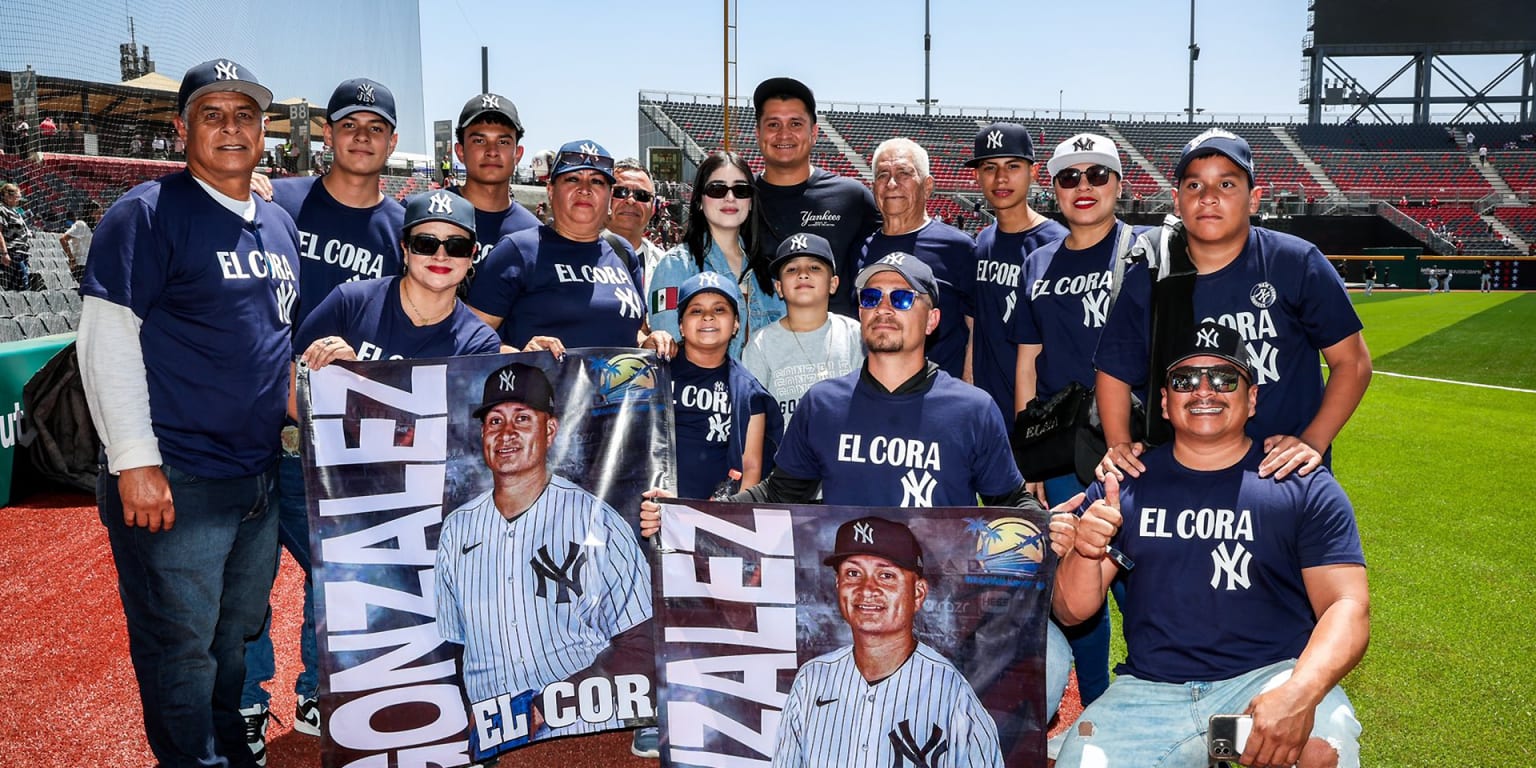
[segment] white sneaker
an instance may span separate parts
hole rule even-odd
[[[267,706],[262,704],[258,704],[239,710],[245,722],[245,730],[248,748],[252,751],[257,766],[266,766],[267,762],[266,747],[265,743],[268,724],[269,710]]]
[[[321,736],[321,719],[318,698],[299,695],[297,701],[293,729],[297,732],[313,736]]]

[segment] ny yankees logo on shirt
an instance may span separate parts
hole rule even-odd
[[[934,768],[939,765],[942,757],[949,749],[949,742],[944,737],[943,731],[937,724],[933,724],[928,739],[919,746],[912,732],[910,720],[902,720],[897,727],[888,732],[887,736],[894,750],[892,768],[899,768],[908,765],[918,768]]]
[[[1255,541],[1253,516],[1250,510],[1215,509],[1207,508],[1196,509],[1188,508],[1169,516],[1167,508],[1145,507],[1141,513],[1139,535],[1144,538],[1218,541],[1210,554],[1213,565],[1210,588],[1228,591],[1250,588],[1249,568],[1253,554],[1241,543]],[[1197,338],[1197,346],[1207,346],[1206,338],[1202,335]]]
[[[535,596],[547,599],[547,588],[550,582],[554,582],[558,589],[555,603],[571,603],[571,593],[580,598],[583,594],[583,588],[580,581],[582,567],[587,563],[587,555],[576,542],[569,542],[564,561],[559,564],[555,563],[546,546],[540,546],[536,557],[529,561],[538,579]]]

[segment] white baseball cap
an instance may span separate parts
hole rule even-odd
[[[1104,165],[1124,178],[1117,145],[1112,140],[1099,134],[1081,133],[1068,138],[1057,145],[1047,164],[1047,172],[1052,178],[1061,170],[1079,163],[1094,163]]]

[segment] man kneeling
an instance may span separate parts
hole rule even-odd
[[[1096,617],[1111,579],[1124,578],[1123,629],[1129,655],[1106,693],[1083,712],[1061,750],[1057,766],[1207,766],[1205,735],[1211,714],[1251,714],[1253,728],[1238,762],[1247,766],[1359,766],[1359,724],[1339,681],[1362,659],[1369,638],[1369,601],[1363,554],[1351,504],[1327,468],[1277,481],[1257,475],[1264,448],[1243,434],[1256,405],[1254,371],[1239,333],[1209,321],[1198,326],[1187,348],[1166,371],[1161,403],[1175,433],[1172,443],[1146,455],[1147,472],[1120,485],[1112,475],[1092,487],[1082,516],[1058,512],[1051,522],[1052,547],[1062,557],[1052,605],[1057,616],[1066,625]]]

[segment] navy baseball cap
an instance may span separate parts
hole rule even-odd
[[[264,111],[272,104],[272,92],[260,83],[255,74],[247,68],[229,59],[215,59],[198,64],[186,72],[179,87],[177,101],[177,114],[185,114],[187,107],[198,98],[208,93],[219,92],[237,92],[251,97],[256,103],[259,110]]]
[[[721,295],[730,303],[733,312],[739,315],[740,294],[734,280],[727,276],[709,270],[693,276],[683,282],[678,291],[677,310],[680,316],[694,297],[702,293],[711,292]]]
[[[783,266],[793,259],[802,256],[814,257],[826,262],[835,272],[836,266],[830,244],[824,237],[811,233],[794,233],[780,242],[769,268],[770,273],[776,280]]]
[[[353,78],[340,83],[333,92],[327,105],[327,119],[333,122],[359,111],[367,111],[375,113],[385,120],[393,127],[397,125],[395,98],[386,86],[367,78]]]
[[[432,221],[441,221],[453,224],[467,231],[472,238],[476,235],[476,211],[472,204],[459,195],[447,190],[439,190],[420,194],[407,200],[402,232],[408,232],[417,224]]]
[[[1183,178],[1188,164],[1196,159],[1218,154],[1226,157],[1245,171],[1252,185],[1255,180],[1252,149],[1246,140],[1228,131],[1218,128],[1212,128],[1202,133],[1186,144],[1175,168],[1173,177],[1176,181]]]
[[[981,129],[975,136],[973,158],[965,163],[965,167],[975,167],[985,160],[995,158],[1021,158],[1033,163],[1035,159],[1033,144],[1027,128],[1020,124],[998,122]]]
[[[614,158],[602,145],[590,140],[577,140],[562,145],[556,153],[550,175],[551,179],[570,172],[590,169],[602,174],[612,183],[616,180],[613,171],[615,163]]]
[[[816,101],[810,88],[797,79],[786,77],[775,77],[763,81],[754,89],[753,102],[755,111],[760,116],[766,101],[777,98],[786,99],[791,98],[801,100],[809,113],[812,124],[816,122]]]
[[[905,524],[884,518],[869,516],[845,522],[838,528],[833,551],[823,559],[824,565],[835,567],[848,557],[855,555],[869,555],[882,558],[922,576],[924,567],[922,548],[916,537]]]
[[[456,134],[462,136],[463,129],[488,115],[497,115],[510,124],[520,140],[525,134],[516,106],[510,99],[493,93],[483,93],[470,98],[461,110],[456,127]]]
[[[1236,330],[1212,321],[1205,321],[1198,325],[1176,359],[1167,368],[1169,372],[1188,359],[1201,356],[1212,356],[1227,360],[1237,366],[1251,384],[1255,381],[1255,372],[1245,343],[1240,333]]]
[[[924,261],[912,254],[901,252],[891,252],[862,268],[855,278],[855,291],[862,290],[873,275],[886,271],[893,271],[902,276],[913,290],[920,294],[928,295],[936,307],[939,300],[938,285],[933,271]]]
[[[554,414],[552,386],[543,370],[535,366],[523,363],[512,363],[492,373],[485,381],[482,402],[472,413],[473,418],[483,419],[485,414],[498,404],[506,402],[520,402],[532,409]]]

